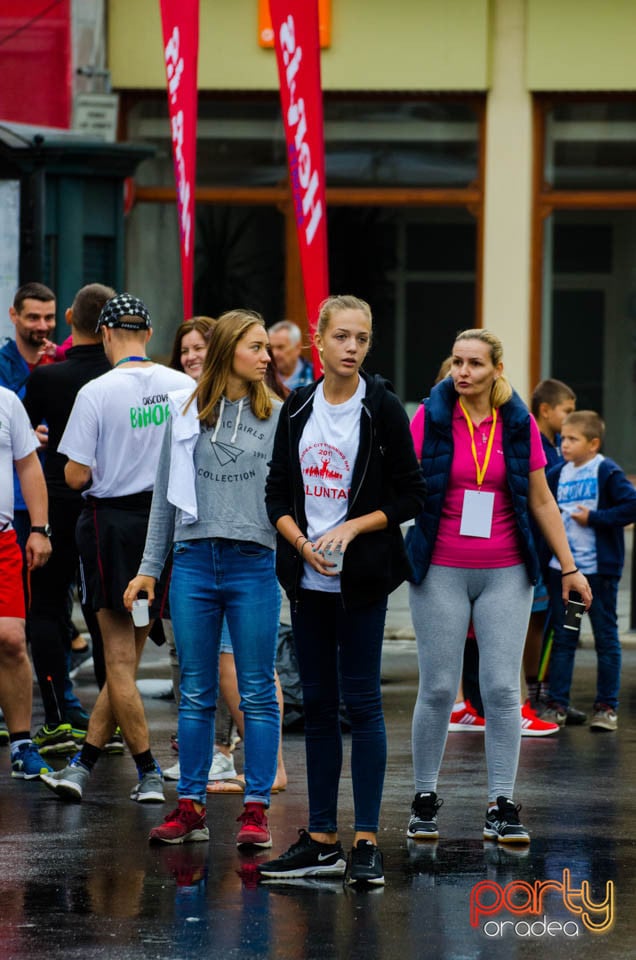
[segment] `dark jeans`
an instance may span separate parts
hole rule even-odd
[[[370,606],[351,612],[344,611],[340,594],[301,590],[298,604],[292,604],[292,622],[304,699],[307,771],[309,800],[309,831],[331,833],[337,831],[338,790],[342,764],[342,740],[339,715],[340,687],[351,725],[351,771],[353,788],[356,831],[377,832],[386,763],[386,737],[380,685],[381,655],[387,604],[386,598]]]
[[[597,688],[595,702],[617,709],[621,664],[621,648],[618,635],[617,600],[619,578],[591,574],[587,576],[593,595],[593,602],[588,612],[593,632],[597,657]],[[563,627],[564,607],[561,595],[561,572],[551,570],[549,584],[551,608],[551,621],[555,630],[550,662],[550,698],[565,707],[569,704],[570,692],[578,634]]]

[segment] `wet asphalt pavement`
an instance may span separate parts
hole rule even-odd
[[[636,804],[636,649],[625,649],[619,734],[592,734],[587,727],[565,729],[552,738],[523,740],[516,799],[523,804],[522,819],[533,835],[530,849],[512,852],[481,840],[485,802],[484,737],[473,733],[450,734],[439,792],[445,803],[439,814],[439,844],[406,842],[405,831],[412,794],[409,731],[417,680],[414,644],[410,641],[387,641],[383,676],[390,751],[380,841],[385,857],[386,887],[357,893],[332,880],[267,885],[256,883],[255,864],[268,854],[240,855],[234,842],[241,805],[240,796],[209,797],[210,842],[161,848],[148,846],[147,833],[172,807],[176,785],[166,785],[167,805],[140,806],[127,799],[136,775],[130,755],[100,759],[82,804],[64,804],[39,783],[10,780],[8,749],[0,750],[0,959],[46,958],[240,958],[244,960],[296,960],[330,958],[469,960],[530,958],[633,958],[636,954],[636,849],[634,825]],[[289,788],[273,798],[270,818],[276,855],[287,847],[306,823],[303,740],[299,733],[284,739]],[[176,707],[163,699],[145,699],[156,756],[166,767],[175,760],[168,740],[176,725]],[[594,652],[585,648],[577,656],[573,702],[583,709],[591,707],[595,670]],[[346,847],[351,841],[351,786],[346,767],[341,790],[341,837]],[[145,676],[168,676],[164,655],[152,648],[142,664]],[[84,668],[77,689],[87,705],[97,692]]]

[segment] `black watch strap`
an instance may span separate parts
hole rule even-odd
[[[31,526],[30,533],[36,533],[41,534],[49,538],[51,537],[52,531],[50,526],[51,525],[47,524],[43,526]]]

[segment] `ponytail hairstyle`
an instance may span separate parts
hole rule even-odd
[[[322,338],[326,331],[333,313],[349,309],[361,311],[367,318],[369,322],[370,328],[372,328],[372,313],[369,304],[365,301],[353,295],[332,295],[322,301],[319,307],[319,313],[317,325],[317,332]]]
[[[489,346],[491,362],[496,366],[503,361],[503,347],[499,338],[490,331],[480,328],[475,328],[462,331],[455,336],[455,341],[478,340]],[[510,400],[513,392],[512,387],[505,374],[500,372],[492,385],[490,401],[493,408],[497,409]]]
[[[265,328],[264,320],[259,313],[244,308],[224,312],[219,318],[211,334],[201,376],[188,404],[196,397],[198,408],[198,419],[210,426],[214,426],[218,418],[218,408],[232,370],[235,352],[238,343],[251,327],[258,325]],[[248,394],[251,410],[258,419],[264,420],[270,418],[273,408],[271,394],[263,381],[248,383]]]

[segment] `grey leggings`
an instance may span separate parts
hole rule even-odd
[[[432,565],[421,585],[410,587],[410,606],[417,642],[420,680],[412,727],[412,744],[416,792],[435,791],[448,733],[449,720],[461,677],[463,651],[468,627],[472,616],[480,656],[479,679],[486,720],[485,744],[488,773],[488,800],[493,801],[501,795],[512,799],[520,749],[520,670],[533,593],[525,565],[490,569],[470,569]]]

